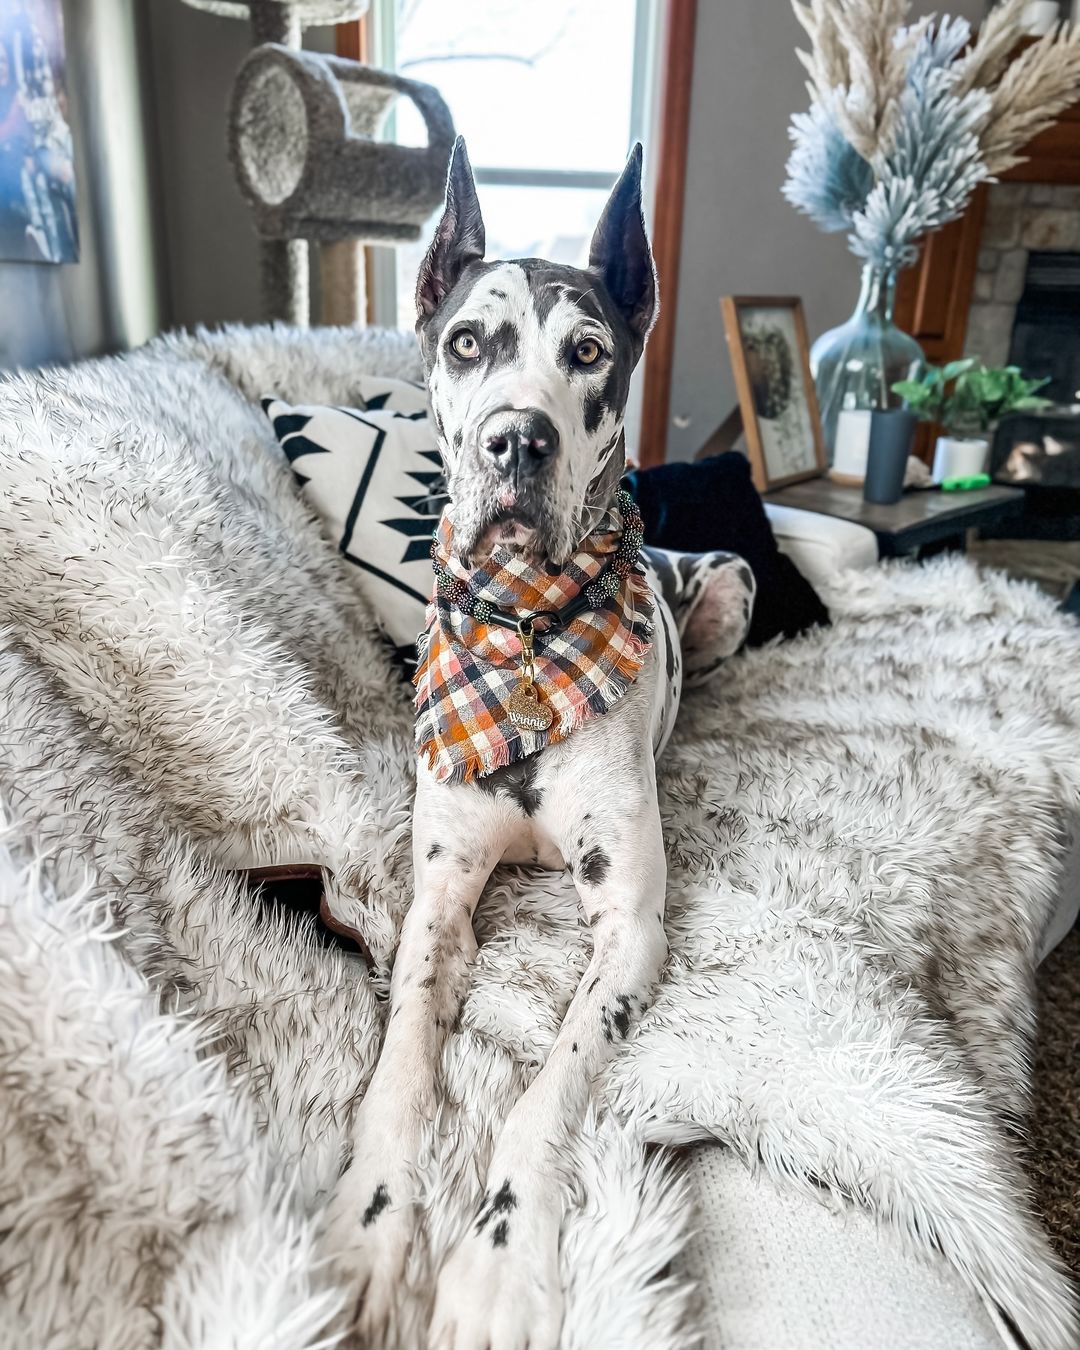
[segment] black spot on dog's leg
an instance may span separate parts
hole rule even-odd
[[[486,1199],[479,1214],[476,1226],[476,1233],[482,1232],[488,1221],[496,1215],[503,1215],[507,1214],[516,1207],[517,1200],[507,1179],[502,1185],[498,1192]],[[501,1226],[505,1229],[505,1221]]]
[[[433,843],[428,850],[426,855],[427,861],[432,861],[444,851],[442,845],[438,843]]]
[[[595,977],[589,986],[588,993],[594,992],[600,982],[599,977]]]
[[[572,1046],[572,1053],[578,1053],[578,1043],[573,1041]]]
[[[390,1197],[385,1184],[379,1184],[374,1191],[371,1202],[362,1215],[362,1226],[366,1228],[371,1225],[390,1204]]]
[[[617,1035],[619,1039],[625,1039],[629,1031],[632,1005],[630,997],[625,995],[618,995],[616,999],[616,1006],[614,1010],[609,1010],[606,1004],[601,1007],[601,1025],[605,1041],[613,1043]]]
[[[517,1201],[508,1181],[505,1181],[491,1202],[492,1213],[501,1213],[508,1212],[516,1207]]]
[[[495,1227],[492,1232],[492,1243],[493,1247],[506,1247],[508,1236],[508,1224],[506,1220],[501,1220]]]
[[[598,846],[593,845],[582,857],[579,866],[579,872],[582,880],[588,884],[596,886],[602,884],[609,871],[610,861],[606,853]]]
[[[630,998],[621,994],[617,999],[617,1008],[612,1017],[613,1024],[620,1037],[624,1040],[629,1031],[631,1002]]]

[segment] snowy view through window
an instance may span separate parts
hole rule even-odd
[[[538,256],[580,265],[586,261],[589,237],[633,138],[641,134],[644,77],[641,58],[650,6],[647,0],[565,0],[526,4],[518,0],[472,0],[464,5],[443,0],[396,0],[394,65],[403,75],[436,85],[449,105],[458,131],[466,138],[485,217],[488,257]],[[431,235],[426,230],[423,242],[396,250],[398,325],[411,329],[415,319],[413,296],[416,272]],[[424,143],[424,127],[411,103],[399,101],[395,138],[408,143]]]

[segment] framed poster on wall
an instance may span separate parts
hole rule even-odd
[[[61,0],[0,0],[0,260],[53,263],[76,262],[79,254],[73,149],[68,110]]]

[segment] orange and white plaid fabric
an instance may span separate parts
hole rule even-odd
[[[552,725],[544,732],[524,730],[512,723],[507,704],[520,682],[521,641],[515,630],[480,622],[464,613],[435,587],[418,644],[419,662],[415,677],[416,739],[419,754],[440,782],[466,781],[525,758],[565,738],[587,718],[607,711],[632,684],[652,643],[653,598],[645,578],[636,569],[623,579],[620,589],[599,607],[584,611],[563,628],[544,630],[545,620],[537,620],[534,643],[535,685],[540,699],[553,713]],[[479,569],[466,569],[450,552],[452,527],[445,513],[436,532],[436,552],[442,568],[465,583],[474,597],[488,600],[500,612],[524,616],[540,610],[561,611],[600,575],[618,547],[620,533],[591,534],[570,561],[557,570],[553,564],[534,565],[519,554],[499,547]]]

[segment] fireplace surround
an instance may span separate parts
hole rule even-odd
[[[941,365],[967,354],[977,354],[990,364],[1003,364],[1008,360],[1018,308],[1027,280],[1031,253],[1080,253],[1080,103],[1065,111],[1056,123],[1034,139],[1026,149],[1027,158],[1002,175],[1002,182],[978,187],[964,216],[927,237],[917,263],[900,275],[894,315],[896,323],[919,342],[928,360]],[[921,426],[915,449],[930,463],[933,452],[933,428]]]
[[[1061,402],[1072,402],[1080,386],[1080,186],[1000,183],[989,188],[964,345],[964,355],[981,356],[988,365],[1003,365],[1013,359],[1029,375],[1049,376],[1054,382],[1047,395]]]

